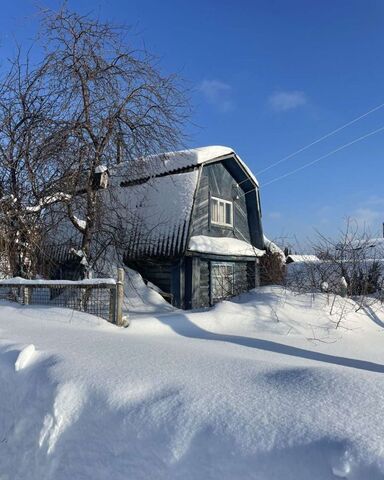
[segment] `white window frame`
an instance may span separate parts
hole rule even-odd
[[[216,225],[218,225],[228,227],[233,227],[233,202],[217,197],[211,196],[210,207],[210,214],[211,224]],[[224,209],[224,221],[216,220],[213,219],[213,208],[214,202],[217,202],[218,210],[220,207],[221,203]],[[230,223],[225,222],[226,216],[226,205],[230,205]],[[220,217],[219,213],[218,215],[218,219]]]

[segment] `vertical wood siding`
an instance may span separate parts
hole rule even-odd
[[[142,275],[143,279],[151,282],[162,290],[165,294],[171,294],[171,287],[172,273],[173,263],[170,261],[145,261],[137,262],[133,261],[129,262],[125,262],[129,267],[134,269]]]
[[[207,165],[202,168],[200,183],[196,194],[194,207],[192,216],[190,236],[199,235],[204,235],[218,237],[231,237],[250,242],[250,232],[247,211],[246,198],[242,189],[237,187],[237,182],[227,170],[222,163],[214,163],[216,164]],[[210,196],[218,197],[233,202],[233,227],[223,227],[216,225],[212,225],[210,221]],[[232,198],[239,192],[239,199]]]
[[[249,287],[248,282],[247,267],[247,263],[245,262],[236,262],[234,265],[234,295],[238,295],[244,292],[248,291]]]
[[[200,307],[208,307],[210,304],[210,268],[209,261],[202,259],[200,263]]]

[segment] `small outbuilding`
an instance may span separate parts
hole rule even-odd
[[[313,263],[320,262],[320,259],[315,255],[305,255],[291,254],[286,257],[286,264],[295,263]]]

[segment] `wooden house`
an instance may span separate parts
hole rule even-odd
[[[127,164],[126,172],[122,166],[112,182],[119,187],[119,194],[125,203],[127,211],[134,212],[129,231],[124,259],[126,265],[138,271],[145,280],[157,286],[165,297],[175,306],[187,309],[212,305],[220,300],[251,289],[259,284],[259,259],[264,253],[264,239],[261,220],[261,212],[258,182],[247,166],[231,148],[217,146],[200,148],[147,157],[133,168]]]

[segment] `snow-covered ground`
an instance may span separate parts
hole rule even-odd
[[[205,311],[185,312],[160,310],[132,315],[130,328],[121,329],[86,314],[55,308],[23,307],[8,303],[0,304],[0,480],[131,479],[310,480],[343,478],[376,480],[384,478],[384,317],[372,307],[353,314],[351,302],[344,311],[349,312],[338,330],[334,324],[345,300],[339,298],[334,315],[329,316],[326,296],[296,296],[278,287],[265,287]]]

